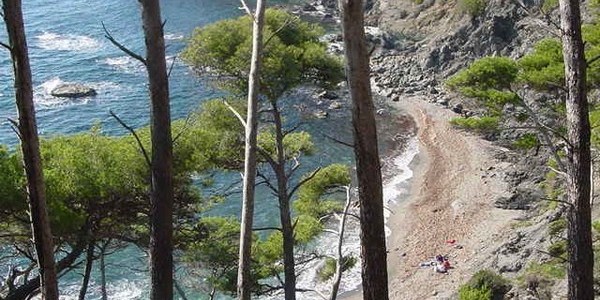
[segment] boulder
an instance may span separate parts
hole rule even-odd
[[[51,91],[51,95],[55,97],[78,98],[83,97],[94,96],[98,94],[93,88],[77,83],[64,83],[66,84],[61,84],[56,87]]]
[[[319,97],[323,99],[334,100],[339,98],[339,95],[336,93],[335,92],[326,90],[319,94]]]
[[[342,104],[341,103],[337,101],[333,101],[329,106],[329,109],[340,109],[342,108]]]

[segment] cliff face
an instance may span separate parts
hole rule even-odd
[[[387,44],[394,44],[393,49],[384,50],[374,60],[377,67],[386,69],[395,68],[398,75],[390,78],[378,78],[382,85],[398,85],[412,90],[416,87],[421,89],[437,85],[450,75],[455,73],[477,58],[492,55],[500,55],[518,58],[528,51],[537,40],[557,33],[557,29],[540,10],[540,3],[509,0],[493,0],[487,1],[481,15],[474,17],[465,12],[456,1],[426,0],[420,4],[407,0],[394,1],[390,0],[377,0],[370,12],[370,20],[386,32]]]

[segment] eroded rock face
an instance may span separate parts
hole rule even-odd
[[[97,95],[97,93],[93,88],[77,83],[67,83],[65,84],[61,84],[59,85],[51,91],[51,95],[55,97],[76,98],[86,97],[93,96]]]

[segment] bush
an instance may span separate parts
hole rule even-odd
[[[459,292],[459,300],[492,300],[492,291],[491,289],[487,287],[479,288],[475,288],[468,286],[470,285],[465,284],[460,287]]]
[[[459,298],[462,299],[501,299],[504,294],[510,289],[510,284],[508,280],[501,276],[490,270],[480,270],[472,276],[472,278],[459,290],[459,294],[464,289],[465,297],[468,296],[487,295],[486,290],[489,290],[489,298]],[[478,290],[480,293],[476,293],[471,290]],[[470,289],[467,291],[464,286],[466,286]]]
[[[494,133],[498,131],[498,127],[499,119],[496,117],[473,117],[469,118],[454,118],[449,121],[453,126],[464,129],[474,131],[481,134],[487,134]]]
[[[567,242],[564,240],[551,244],[548,248],[548,252],[551,256],[556,257],[564,257],[567,253]]]
[[[559,279],[563,279],[566,274],[566,270],[564,265],[556,260],[552,260],[544,263],[530,263],[525,272],[528,275],[536,275],[540,277],[540,278],[544,278],[552,280]]]
[[[540,143],[536,135],[532,133],[529,133],[525,134],[519,138],[514,142],[513,143],[513,147],[517,149],[528,150],[536,147],[541,144]]]
[[[325,281],[331,278],[335,274],[337,263],[336,259],[330,258],[326,258],[325,264],[320,268],[318,272],[318,276],[321,281]],[[356,258],[352,256],[344,256],[342,259],[342,273],[352,267],[356,264]]]
[[[561,235],[566,228],[567,224],[567,222],[565,218],[560,218],[550,223],[548,227],[548,234],[552,237],[556,237]]]
[[[484,12],[486,5],[486,4],[485,0],[459,0],[459,6],[461,10],[462,11],[466,13],[467,13],[473,17],[476,17],[480,15]]]

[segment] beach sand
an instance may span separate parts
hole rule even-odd
[[[504,150],[474,135],[450,127],[449,120],[457,115],[449,110],[428,102],[420,96],[404,98],[392,104],[394,108],[407,113],[414,118],[418,131],[419,152],[413,163],[414,176],[410,181],[410,192],[406,200],[390,208],[393,212],[388,220],[387,226],[392,230],[388,240],[389,299],[451,299],[461,283],[465,282],[493,256],[493,250],[503,242],[512,222],[521,213],[514,211],[496,209],[492,202],[506,191],[506,184],[498,174],[507,164],[493,159],[493,154]],[[447,255],[453,267],[447,274],[435,273],[431,267],[419,267],[420,262],[429,261],[438,254]],[[361,290],[343,294],[343,299],[362,299]],[[445,242],[449,240],[457,240],[453,245]]]

